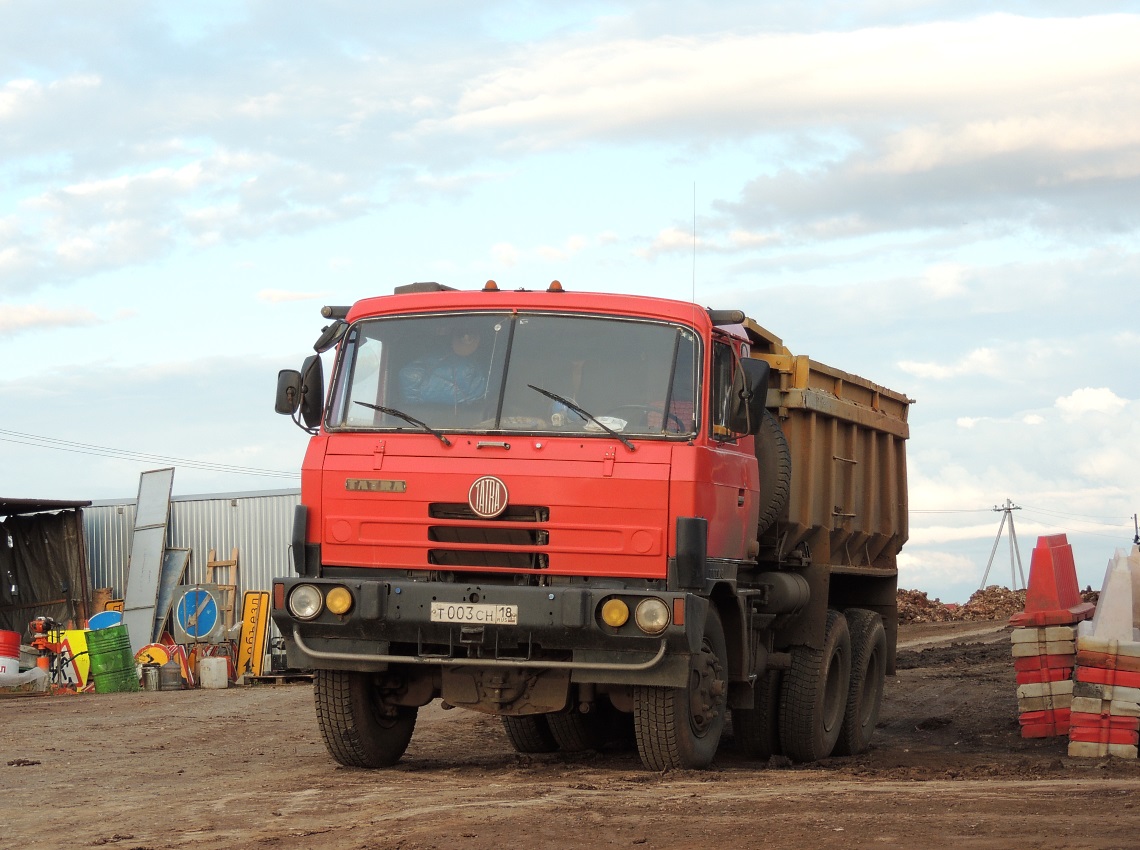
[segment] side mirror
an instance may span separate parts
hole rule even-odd
[[[318,353],[322,353],[330,349],[337,344],[345,334],[349,326],[346,322],[338,318],[337,320],[325,327],[314,345],[314,350]]]
[[[766,404],[770,369],[770,364],[764,360],[752,358],[744,358],[741,363],[746,383],[746,403],[748,414],[748,424],[747,433],[755,434],[759,428]]]
[[[323,413],[323,370],[321,358],[315,354],[307,357],[304,361],[300,375],[301,379],[300,394],[300,412],[305,425],[310,429],[317,429],[320,425]]]
[[[300,372],[296,370],[281,370],[278,375],[277,388],[275,404],[275,413],[292,416],[300,406],[302,381]]]

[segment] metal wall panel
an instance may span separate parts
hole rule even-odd
[[[133,501],[125,500],[121,502],[98,502],[83,510],[84,529],[88,560],[88,576],[93,588],[112,588],[114,596],[121,598],[124,592],[134,524],[135,506]]]
[[[191,549],[191,559],[185,582],[205,582],[209,549],[214,549],[218,560],[228,560],[232,547],[238,547],[239,564],[237,612],[240,617],[241,594],[247,591],[270,591],[273,577],[290,575],[293,571],[289,550],[294,510],[300,499],[299,489],[245,493],[172,497],[166,546]],[[83,511],[90,579],[94,587],[111,587],[120,599],[124,591],[135,512],[134,500],[95,502]]]

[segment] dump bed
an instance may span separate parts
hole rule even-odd
[[[896,556],[908,537],[908,514],[905,442],[909,436],[907,417],[910,400],[902,394],[788,351],[779,338],[748,318],[743,326],[751,342],[752,355],[771,364],[767,407],[777,415],[790,449],[792,471],[788,504],[775,524],[761,538],[761,558],[784,562],[809,561],[831,566],[833,572],[885,574],[896,572]]]

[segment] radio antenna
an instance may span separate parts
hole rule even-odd
[[[696,230],[697,226],[696,217],[696,184],[695,180],[693,184],[692,215],[692,278],[692,301],[696,304],[695,291],[695,282],[696,260],[697,247]]]

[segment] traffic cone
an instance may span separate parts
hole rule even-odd
[[[1040,537],[1033,551],[1024,611],[1010,617],[1010,623],[1019,627],[1075,624],[1092,616],[1096,606],[1081,600],[1072,550],[1065,534]]]
[[[1135,628],[1137,623],[1135,603],[1140,596],[1136,581],[1140,578],[1140,551],[1136,547],[1129,556],[1118,550],[1108,566],[1095,616],[1090,623],[1080,623],[1077,639],[1077,682],[1070,705],[1069,756],[1100,757],[1107,755],[1136,759],[1140,725],[1140,641]]]
[[[1082,629],[1082,635],[1091,638],[1096,642],[1118,641],[1131,642],[1140,640],[1135,631],[1140,624],[1137,608],[1140,601],[1140,547],[1134,546],[1131,554],[1126,556],[1123,551],[1117,550],[1113,559],[1109,562],[1096,611],[1091,624]],[[1090,643],[1088,648],[1095,651],[1095,647]]]

